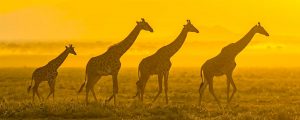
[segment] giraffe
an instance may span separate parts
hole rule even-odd
[[[35,83],[32,89],[33,89],[33,97],[32,99],[33,101],[36,93],[40,101],[40,96],[38,90],[39,84],[44,81],[48,81],[48,84],[50,88],[50,92],[47,98],[47,99],[51,96],[49,95],[53,95],[53,101],[54,99],[55,83],[57,75],[58,75],[57,69],[60,67],[65,60],[67,58],[68,54],[72,54],[76,55],[76,53],[73,46],[71,45],[67,46],[65,46],[66,49],[57,57],[49,62],[49,63],[42,67],[37,68],[33,73],[32,75],[32,79],[31,84],[28,88],[27,90],[28,92],[29,93],[32,86],[32,81],[34,80],[35,82],[33,83]]]
[[[90,91],[91,91],[96,102],[97,100],[96,95],[94,91],[94,87],[101,77],[104,76],[110,75],[112,76],[113,86],[113,93],[111,97],[105,101],[106,103],[110,101],[113,97],[114,99],[114,103],[116,106],[116,96],[118,92],[118,73],[121,67],[121,64],[120,59],[125,52],[129,49],[137,38],[141,30],[145,30],[148,31],[153,32],[153,30],[149,24],[142,18],[141,22],[137,22],[137,24],[130,34],[122,41],[110,47],[109,48],[105,53],[95,57],[92,57],[88,62],[86,66],[85,80],[83,84],[81,86],[78,92],[79,93],[80,93],[85,85],[86,83],[86,103],[88,103],[88,95]]]
[[[184,42],[187,36],[188,32],[194,32],[199,33],[199,31],[191,24],[190,20],[187,20],[187,24],[185,25],[184,26],[180,34],[179,35],[174,41],[167,45],[159,49],[157,52],[150,56],[143,59],[140,63],[138,69],[138,75],[139,79],[136,83],[137,87],[137,92],[135,96],[139,96],[137,97],[142,101],[143,101],[143,97],[146,84],[148,80],[151,75],[158,75],[159,91],[152,102],[153,104],[162,92],[162,80],[164,77],[165,97],[167,105],[168,103],[168,97],[167,93],[168,89],[168,79],[169,71],[171,67],[171,63],[172,64],[170,60],[173,55],[180,49]]]
[[[215,76],[219,76],[226,75],[227,79],[227,103],[229,104],[233,97],[236,92],[237,89],[233,80],[232,75],[233,72],[236,66],[235,58],[249,43],[256,33],[263,34],[261,35],[269,36],[268,32],[261,26],[259,22],[258,21],[258,25],[256,25],[242,38],[238,41],[234,43],[232,43],[223,48],[220,53],[216,56],[208,60],[202,65],[200,73],[201,75],[202,82],[199,89],[200,98],[199,99],[199,103],[201,106],[201,100],[205,89],[208,84],[209,86],[209,91],[212,95],[216,101],[219,107],[221,108],[221,107],[220,103],[215,94],[213,88],[213,77]],[[233,92],[229,98],[230,86],[231,84],[233,88]]]

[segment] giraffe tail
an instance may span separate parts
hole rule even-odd
[[[29,93],[31,89],[32,86],[33,76],[32,77],[31,83],[27,89],[28,94]]]
[[[78,94],[82,91],[84,86],[85,86],[87,79],[87,74],[85,74],[85,80],[83,84],[81,86],[78,92]]]

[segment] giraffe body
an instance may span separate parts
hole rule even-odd
[[[87,65],[86,68],[88,74],[97,74],[102,76],[113,75],[113,73],[118,72],[121,67],[121,63],[119,59],[120,58],[114,58],[114,56],[112,55],[104,54],[102,55],[101,55],[94,57],[89,60]]]
[[[144,58],[139,65],[139,70],[141,73],[142,74],[156,75],[167,72],[170,70],[172,64],[170,60],[170,58],[166,58],[162,56],[160,56],[156,54],[153,55],[145,58]]]
[[[226,75],[227,79],[227,102],[230,103],[236,91],[236,87],[233,80],[232,75],[233,72],[236,66],[235,58],[249,43],[256,33],[258,33],[262,34],[266,36],[270,36],[269,35],[262,26],[258,25],[255,25],[243,38],[235,43],[232,43],[224,47],[218,55],[208,60],[202,65],[201,69],[201,73],[202,83],[200,84],[199,93],[200,95],[199,100],[199,104],[201,104],[201,100],[205,89],[209,84],[209,90],[212,95],[217,102],[219,106],[220,107],[221,107],[220,103],[215,94],[213,88],[213,80],[214,76],[219,76]],[[230,85],[233,87],[233,91],[230,97],[229,95]]]
[[[157,98],[158,98],[162,91],[162,83],[164,78],[164,86],[166,99],[166,103],[168,103],[168,97],[167,93],[168,89],[168,79],[169,71],[172,65],[171,61],[170,60],[173,55],[180,49],[184,42],[187,36],[188,31],[189,32],[194,32],[198,33],[199,31],[191,24],[189,20],[188,21],[187,25],[184,25],[184,27],[178,37],[171,43],[161,48],[154,54],[150,56],[145,58],[140,62],[138,70],[139,74],[139,76],[138,74],[139,79],[136,83],[137,87],[137,91],[136,96],[138,96],[141,101],[143,101],[143,97],[146,84],[148,80],[151,75],[156,75],[158,76],[159,90],[156,96],[153,101],[154,102],[155,102]]]
[[[50,81],[50,83],[52,79],[53,80],[57,77],[58,73],[56,69],[49,69],[49,65],[48,67],[47,65],[36,69],[33,73],[32,78],[33,76],[34,80],[41,81]]]
[[[147,22],[146,22],[143,18],[141,22],[137,22],[137,24],[130,34],[122,41],[110,47],[105,53],[95,57],[91,58],[88,62],[86,68],[86,76],[85,81],[81,86],[81,87],[77,93],[81,92],[86,82],[86,103],[88,103],[88,95],[90,91],[91,91],[95,100],[97,101],[97,98],[94,89],[95,84],[99,81],[102,76],[106,76],[110,75],[112,76],[113,86],[113,95],[105,102],[109,102],[113,97],[114,99],[114,104],[116,104],[116,96],[118,92],[118,74],[121,67],[121,64],[120,59],[125,52],[130,48],[138,36],[141,30],[145,30],[148,31],[153,32],[153,30]]]
[[[233,71],[233,70],[235,67],[236,66],[235,57],[233,54],[229,54],[232,53],[232,48],[234,48],[234,43],[231,44],[227,46],[222,49],[220,54],[215,57],[208,60],[203,64],[203,70],[208,72],[210,73],[214,76],[221,76],[227,73],[229,72],[227,71]]]
[[[75,53],[74,48],[71,44],[68,48],[66,45],[66,49],[56,58],[51,61],[46,65],[42,67],[37,68],[33,73],[32,76],[32,80],[36,81],[33,83],[35,83],[33,87],[33,102],[36,93],[38,97],[40,100],[40,96],[38,90],[39,84],[44,81],[48,81],[48,84],[50,88],[50,92],[47,98],[47,99],[51,96],[49,95],[53,95],[53,99],[54,99],[54,95],[55,85],[56,78],[58,74],[57,70],[65,60],[67,57],[69,53],[76,55],[76,51]],[[31,85],[29,86],[27,91],[30,92],[31,87],[32,83],[31,81]]]

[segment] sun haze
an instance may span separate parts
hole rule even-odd
[[[73,57],[62,66],[67,67],[84,67],[90,57],[98,55],[104,52],[109,46],[122,40],[126,37],[141,18],[145,18],[154,29],[153,34],[146,34],[143,31],[132,47],[122,59],[124,66],[136,68],[141,59],[152,54],[161,47],[171,42],[177,37],[181,29],[189,18],[201,33],[189,35],[181,50],[172,60],[174,66],[181,67],[199,67],[206,60],[218,54],[223,47],[230,43],[235,42],[241,38],[255,25],[260,22],[270,34],[269,38],[261,35],[256,35],[243,53],[237,59],[239,66],[252,67],[299,67],[298,61],[300,60],[299,40],[300,16],[300,1],[296,0],[288,0],[284,1],[276,0],[250,0],[246,1],[234,0],[216,0],[212,1],[190,0],[127,0],[95,1],[89,0],[85,1],[75,0],[29,0],[25,1],[13,0],[1,2],[0,9],[0,40],[1,49],[0,56],[2,64],[0,67],[21,67],[25,66],[30,67],[40,66],[59,54],[63,50],[65,45],[73,43],[78,52],[78,56]],[[22,63],[16,63],[18,58],[24,58],[28,58]],[[44,56],[39,61],[35,56]]]

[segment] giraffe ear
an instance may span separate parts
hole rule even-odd
[[[68,46],[65,46],[66,49],[68,49]]]

